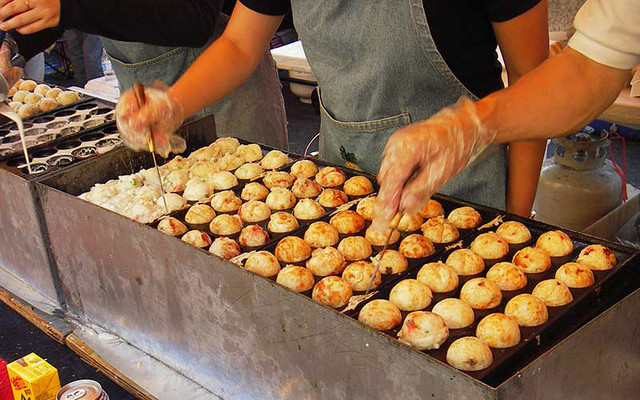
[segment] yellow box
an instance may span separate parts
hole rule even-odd
[[[56,395],[60,388],[60,383],[57,369],[41,358],[34,353],[30,354],[11,363],[7,367],[8,372],[14,397],[14,400],[55,400]]]

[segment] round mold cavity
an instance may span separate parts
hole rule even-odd
[[[56,118],[52,116],[42,116],[33,120],[33,123],[38,124],[45,124],[54,120]]]
[[[0,129],[0,137],[3,137],[10,134],[12,132],[8,129]]]
[[[108,135],[113,134],[117,134],[118,132],[118,128],[115,126],[110,126],[105,128],[101,131]]]
[[[67,150],[76,148],[82,145],[82,141],[75,139],[71,139],[73,140],[68,140],[60,143],[55,147],[59,150]]]
[[[31,156],[34,158],[44,158],[49,157],[55,154],[58,151],[54,148],[47,148],[45,149],[39,150],[35,152],[33,152]]]
[[[56,139],[59,135],[54,133],[50,133],[52,134],[48,134],[42,135],[37,138],[37,142],[40,144],[49,142]]]
[[[71,126],[73,127],[68,127],[61,130],[60,132],[62,136],[66,136],[78,133],[79,132],[83,129],[82,128],[78,126]]]
[[[28,148],[32,147],[37,144],[37,141],[33,138],[25,138],[25,143],[27,147]],[[21,150],[23,149],[21,141],[17,141],[10,146],[14,150]]]
[[[90,114],[93,115],[103,115],[108,113],[113,110],[110,108],[104,107],[102,107],[91,111]]]
[[[94,146],[84,146],[73,150],[71,154],[75,157],[79,159],[81,159],[93,156],[98,154],[98,149]]]
[[[81,122],[87,119],[87,115],[85,114],[79,114],[73,116],[68,119],[69,122]]]
[[[119,139],[112,138],[110,139],[103,139],[96,143],[97,148],[113,147],[123,142]]]
[[[0,150],[0,157],[3,157],[9,154],[13,153],[14,150],[13,150],[9,148],[3,148],[1,149]]]
[[[60,155],[49,158],[46,162],[48,165],[53,166],[62,167],[70,164],[74,161],[74,157],[69,155]]]
[[[103,138],[104,134],[100,132],[95,132],[91,133],[88,133],[81,136],[78,138],[83,142],[90,142],[98,140]]]
[[[115,113],[113,112],[111,113],[106,115],[105,117],[105,121],[106,121],[110,122],[115,120]]]
[[[37,163],[33,164],[32,162],[31,167],[32,175],[39,174],[46,172],[49,168],[50,167],[46,164],[41,163]],[[25,174],[29,174],[29,171],[27,166],[26,165],[20,168],[21,172]]]
[[[95,118],[97,119],[93,119],[89,120],[82,125],[83,128],[86,129],[90,129],[98,126],[103,124],[104,123],[104,119],[102,118]]]
[[[27,130],[25,130],[25,136],[34,136],[41,135],[47,132],[45,128],[31,128]]]
[[[63,127],[67,125],[67,122],[65,121],[60,121],[56,122],[53,122],[46,125],[46,128],[49,129],[58,129]]]
[[[74,108],[81,111],[84,110],[89,110],[97,108],[99,105],[95,103],[83,103],[85,104],[81,104],[75,107]]]
[[[6,161],[6,165],[12,167],[19,167],[25,165],[26,165],[26,161],[24,157],[22,156],[16,156]]]
[[[61,117],[68,117],[74,115],[76,112],[73,110],[63,110],[54,114],[54,116],[58,118]]]
[[[12,135],[14,136],[7,136],[2,139],[2,143],[14,143],[18,141],[20,141],[20,136],[16,135]]]

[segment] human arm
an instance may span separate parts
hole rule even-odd
[[[531,9],[516,17],[506,21],[491,23],[505,63],[509,85],[513,85],[519,78],[540,64],[548,57],[549,49],[549,43],[547,17],[547,1],[543,0]],[[507,211],[525,217],[529,217],[535,197],[540,170],[546,148],[546,140],[518,142],[509,143],[508,154]]]

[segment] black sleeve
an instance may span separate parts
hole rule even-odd
[[[10,31],[9,33],[16,42],[18,46],[19,53],[24,56],[27,61],[31,58],[49,47],[56,42],[56,40],[62,36],[64,30],[57,28],[52,28],[41,31],[34,34],[26,35],[22,35],[15,31]]]
[[[200,47],[205,45],[212,37],[223,0],[100,0],[61,0],[60,22],[59,27],[63,29],[75,29],[121,41],[140,42],[161,46]]]
[[[538,4],[542,0],[483,0],[483,6],[487,14],[492,22],[504,22],[514,18],[528,11]]]
[[[252,10],[262,14],[274,16],[285,15],[289,11],[290,7],[290,0],[239,0],[243,5]]]

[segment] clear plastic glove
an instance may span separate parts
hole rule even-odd
[[[157,83],[152,87],[145,88],[146,104],[140,107],[132,88],[122,95],[116,107],[116,120],[122,139],[127,146],[136,151],[149,150],[148,139],[152,132],[156,153],[165,158],[171,153],[179,154],[186,150],[186,143],[184,139],[174,133],[183,124],[183,109],[180,103],[168,92],[166,87]]]
[[[463,97],[455,105],[443,109],[428,120],[416,123],[401,129],[394,133],[386,145],[378,178],[380,189],[374,209],[374,229],[380,231],[386,229],[394,216],[399,211],[415,214],[422,209],[432,194],[477,158],[495,138],[496,132],[489,131],[483,127],[476,111],[476,106],[470,99]]]
[[[11,88],[19,79],[23,74],[23,69],[18,67],[12,67],[11,62],[12,51],[5,41],[0,48],[0,72],[8,84],[8,88]]]

